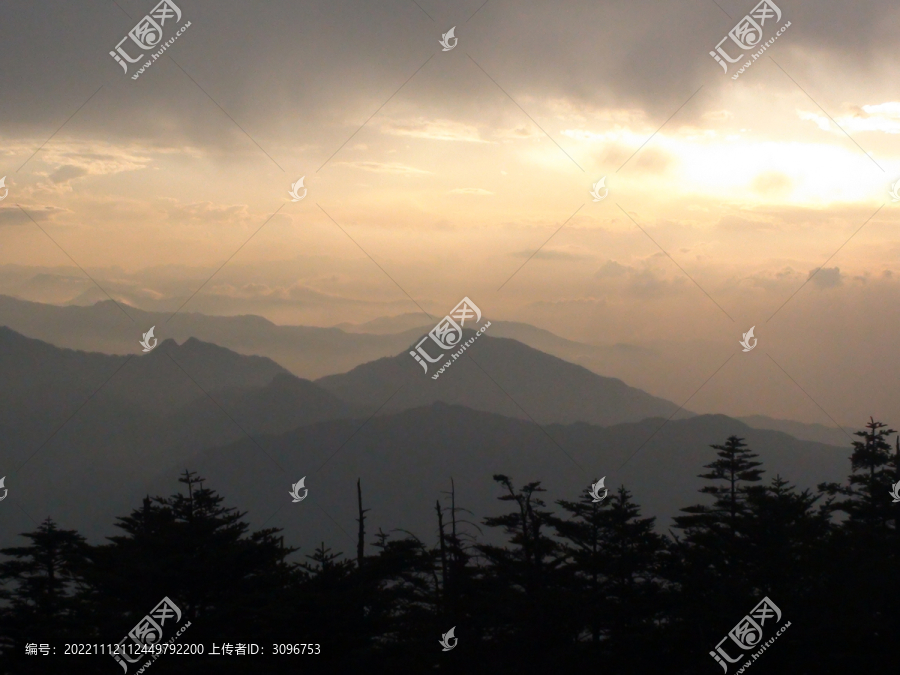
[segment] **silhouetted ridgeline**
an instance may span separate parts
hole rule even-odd
[[[252,532],[243,517],[198,476],[185,470],[181,491],[168,498],[149,498],[117,523],[120,533],[101,545],[89,545],[77,531],[60,529],[49,519],[22,537],[18,547],[2,549],[0,628],[5,673],[120,673],[112,657],[25,657],[25,643],[116,643],[166,595],[177,603],[192,624],[182,641],[214,643],[320,643],[321,655],[250,658],[165,656],[152,666],[159,673],[395,672],[400,673],[722,673],[710,652],[766,596],[783,615],[764,624],[764,642],[789,621],[791,626],[753,662],[749,653],[727,668],[734,674],[749,660],[760,673],[884,673],[896,662],[900,617],[900,506],[889,493],[900,478],[900,445],[887,426],[871,420],[854,444],[848,480],[798,492],[785,477],[768,475],[757,454],[735,435],[708,451],[698,503],[684,507],[668,535],[660,534],[623,486],[596,503],[586,491],[554,499],[539,483],[494,474],[499,515],[478,519],[467,512],[448,479],[447,492],[435,495],[432,536],[423,541],[402,531],[372,531],[364,486],[347,485],[345,509],[358,513],[357,544],[285,540],[276,527]],[[456,648],[443,652],[438,640],[455,626]],[[726,652],[737,655],[735,644],[727,639]],[[312,493],[302,508],[316,509]],[[503,536],[498,545],[487,532]]]

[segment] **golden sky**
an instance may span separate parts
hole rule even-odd
[[[10,194],[0,204],[0,264],[2,292],[44,302],[88,301],[105,297],[73,264],[73,260],[119,301],[150,309],[175,309],[227,260],[185,310],[264,315],[279,323],[330,325],[419,310],[440,316],[467,294],[491,317],[532,323],[574,340],[595,344],[625,343],[650,347],[658,356],[609,373],[681,404],[729,357],[750,325],[784,371],[745,360],[702,388],[687,408],[828,422],[822,408],[843,422],[900,412],[900,385],[881,381],[880,372],[896,372],[900,265],[899,205],[888,192],[900,179],[900,97],[896,84],[898,7],[893,3],[779,2],[785,33],[735,81],[708,54],[754,4],[750,2],[442,2],[183,2],[178,4],[191,27],[136,81],[123,74],[108,52],[155,3],[9,4],[0,31],[0,170]],[[453,25],[459,43],[444,53],[437,41]],[[288,190],[303,175],[307,197],[292,203]],[[595,203],[588,191],[603,177],[609,194]]]

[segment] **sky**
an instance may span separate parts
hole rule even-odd
[[[900,179],[900,96],[896,84],[898,6],[894,2],[777,2],[782,16],[764,24],[764,41],[784,32],[736,79],[731,79],[752,51],[725,72],[709,54],[756,3],[731,0],[581,2],[392,0],[381,2],[176,2],[182,16],[162,27],[166,41],[191,22],[153,65],[132,80],[144,57],[125,72],[109,54],[155,2],[84,2],[0,2],[0,172],[9,194],[0,202],[0,292],[45,302],[93,302],[110,296],[126,305],[156,309],[259,314],[279,323],[325,326],[417,311],[439,318],[467,295],[491,318],[527,322],[586,344],[643,346],[654,357],[634,362],[625,381],[699,412],[758,414],[859,428],[870,414],[900,424],[897,341],[900,330],[900,202],[889,191]],[[744,353],[738,343],[752,325],[760,348]],[[306,197],[293,202],[288,190],[303,176]],[[458,43],[444,52],[439,40],[452,26]]]

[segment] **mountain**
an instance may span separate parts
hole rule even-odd
[[[412,330],[427,331],[436,323],[435,319],[430,318],[422,312],[415,312],[386,317],[380,317],[360,324],[346,323],[338,324],[334,327],[348,333],[362,333],[382,335],[399,333]]]
[[[603,475],[611,492],[624,483],[646,514],[660,517],[659,527],[666,528],[680,507],[709,500],[696,492],[704,482],[696,476],[716,457],[709,444],[724,442],[731,433],[743,437],[764,463],[766,483],[778,473],[800,487],[814,487],[819,481],[842,481],[849,471],[849,449],[798,440],[780,432],[754,429],[738,421],[721,415],[703,415],[667,423],[658,418],[604,428],[582,423],[548,426],[545,433],[533,423],[437,402],[427,407],[376,417],[364,424],[362,420],[341,420],[314,424],[277,437],[259,439],[272,459],[263,459],[252,442],[245,440],[198,454],[155,475],[151,492],[165,493],[173,489],[176,473],[188,466],[206,478],[209,485],[249,512],[252,523],[286,528],[285,540],[301,543],[305,555],[321,541],[345,553],[354,549],[356,508],[355,480],[361,479],[370,542],[378,528],[404,528],[432,543],[435,537],[434,503],[455,483],[457,506],[472,510],[476,524],[485,516],[498,514],[504,507],[495,500],[501,494],[491,478],[496,473],[508,474],[518,484],[539,480],[548,491],[543,497],[552,508],[555,499],[571,499]],[[305,476],[309,497],[300,504],[290,503],[290,485]],[[620,470],[621,465],[640,447],[640,451]]]
[[[0,294],[0,323],[22,334],[64,347],[115,354],[139,354],[140,335],[153,325],[160,341],[171,338],[183,342],[192,337],[222,346],[240,354],[266,356],[299,377],[311,379],[342,373],[374,360],[393,356],[404,350],[433,324],[423,313],[410,313],[380,318],[360,324],[344,323],[332,328],[301,326],[279,326],[259,316],[211,316],[195,313],[164,314],[126,307],[137,323],[133,323],[113,302],[107,300],[88,306],[59,306],[26,301]],[[647,374],[678,371],[678,364],[690,364],[691,354],[710,345],[674,344],[671,339],[639,345],[622,343],[595,345],[569,340],[525,323],[509,321],[492,321],[490,336],[510,338],[606,377],[614,376],[648,391],[655,391],[659,379]],[[752,427],[784,431],[798,438],[842,444],[847,437],[841,430],[817,424],[805,424],[759,415],[741,417]]]
[[[338,329],[302,326],[279,326],[259,316],[211,316],[188,312],[172,314],[145,311],[129,306],[124,309],[134,318],[135,324],[110,299],[87,306],[58,306],[25,301],[0,294],[0,325],[5,325],[22,334],[64,347],[117,354],[140,353],[139,339],[153,325],[158,340],[171,339],[182,342],[192,338],[222,346],[242,355],[262,355],[277,362],[299,377],[312,378],[348,370],[362,363],[397,352],[405,347],[419,331],[391,335],[349,334]]]
[[[144,332],[154,325],[159,339],[171,338],[181,342],[191,337],[223,346],[241,354],[267,356],[300,377],[312,379],[347,371],[366,362],[396,354],[436,323],[420,312],[380,318],[361,324],[344,323],[332,328],[277,325],[259,316],[212,316],[186,312],[175,315],[145,311],[129,306],[125,309],[137,321],[136,326],[110,299],[87,306],[59,306],[26,301],[0,294],[0,323],[26,335],[63,347],[120,354],[140,352],[138,342]],[[632,345],[593,346],[565,339],[548,331],[520,322],[493,321],[490,329],[492,337],[508,337],[550,354],[584,366],[597,373],[614,372],[625,361],[632,363],[655,354],[650,350]]]
[[[276,434],[324,420],[360,416],[365,412],[340,400],[312,382],[297,378],[267,358],[244,356],[192,338],[181,345],[167,339],[149,353],[138,356],[114,356],[59,348],[0,327],[0,460],[0,475],[9,475],[7,488],[16,485],[13,494],[30,494],[34,502],[56,513],[92,512],[104,523],[110,508],[125,508],[143,478],[206,447],[213,447],[265,433]],[[92,496],[83,506],[71,502],[84,499],[85,494]]]
[[[857,439],[849,437],[847,432],[839,428],[826,426],[821,424],[809,424],[793,421],[773,418],[762,415],[754,415],[735,418],[754,428],[781,431],[799,439],[808,440],[838,446],[845,446]]]
[[[650,514],[668,518],[679,507],[694,502],[700,467],[715,456],[708,446],[736,432],[763,456],[770,478],[777,472],[805,487],[846,475],[849,450],[796,439],[782,432],[755,429],[723,415],[702,415],[666,422],[675,405],[507,339],[483,336],[437,380],[429,379],[406,353],[315,382],[297,378],[267,358],[244,356],[193,338],[180,345],[165,339],[150,353],[127,357],[62,349],[0,327],[0,459],[10,495],[3,508],[18,502],[1,542],[35,523],[19,522],[27,513],[35,522],[52,515],[63,528],[78,528],[93,539],[110,534],[115,517],[128,513],[144,494],[168,494],[179,489],[176,478],[185,468],[196,469],[234,504],[250,510],[254,524],[284,525],[301,542],[331,540],[353,529],[353,484],[362,477],[366,504],[373,508],[370,534],[380,525],[408,527],[426,537],[433,531],[430,508],[454,477],[460,504],[482,516],[497,512],[492,473],[509,473],[518,481],[542,480],[554,498],[570,497],[603,475],[611,489],[623,481]],[[284,501],[291,484],[303,477],[314,498],[297,505]],[[401,389],[375,417],[377,393]],[[543,427],[537,426],[514,405],[507,392]],[[472,407],[442,403],[438,400],[467,401]],[[639,454],[618,470],[637,449]]]
[[[264,386],[278,374],[288,374],[284,368],[264,357],[240,355],[218,346],[192,338],[179,345],[171,339],[160,342],[152,352],[138,356],[118,356],[64,349],[19,334],[5,327],[0,327],[0,371],[4,385],[0,398],[2,420],[55,418],[73,411],[100,387],[122,405],[149,412],[164,413],[178,408],[210,391],[227,387]]]
[[[343,400],[387,412],[424,406],[439,401],[516,418],[531,419],[541,424],[583,422],[605,426],[652,417],[668,417],[678,411],[678,405],[629,386],[620,380],[597,375],[582,367],[544,353],[511,339],[491,337],[485,333],[437,380],[431,379],[434,367],[426,374],[406,350],[398,355],[358,366],[347,373],[320,378],[315,382]],[[465,329],[463,342],[475,333]],[[693,413],[679,411],[677,416],[686,417]]]

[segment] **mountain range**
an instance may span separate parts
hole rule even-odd
[[[849,471],[849,450],[796,439],[781,432],[753,429],[736,420],[720,415],[704,415],[666,423],[661,417],[605,427],[581,423],[540,427],[531,422],[436,402],[428,406],[373,418],[363,426],[359,420],[340,420],[318,423],[276,436],[242,440],[198,453],[186,463],[248,511],[252,523],[286,528],[296,541],[328,541],[345,550],[353,544],[356,512],[355,480],[360,479],[371,534],[381,527],[402,527],[431,542],[436,530],[434,506],[455,484],[456,504],[480,516],[497,515],[504,508],[496,499],[500,494],[491,476],[503,472],[519,484],[539,480],[547,490],[546,501],[573,499],[601,476],[612,491],[625,484],[646,514],[660,517],[659,527],[668,527],[681,506],[707,501],[696,492],[704,482],[697,476],[716,456],[709,444],[723,443],[731,433],[743,437],[764,463],[766,483],[777,474],[800,486],[813,488],[820,481],[842,481]],[[154,478],[154,491],[171,490],[175,473],[185,467],[178,463]],[[309,498],[294,505],[287,496],[290,485],[305,475]]]
[[[305,326],[279,326],[259,316],[211,316],[187,312],[174,315],[145,311],[127,305],[126,310],[134,322],[110,299],[87,306],[43,304],[0,295],[0,323],[24,335],[62,347],[111,354],[141,354],[138,342],[151,325],[160,340],[175,339],[180,343],[193,338],[225,347],[239,354],[265,356],[300,378],[314,379],[348,372],[358,366],[405,352],[435,322],[422,313],[385,317],[361,324],[343,324],[329,328]],[[634,372],[660,357],[646,347],[624,344],[597,346],[571,341],[525,323],[493,321],[488,335],[493,338],[509,338],[567,362],[580,365],[595,374]],[[807,424],[757,415],[742,418],[750,427],[785,431],[798,438],[839,445],[848,442],[843,430],[818,424]],[[375,406],[383,404],[391,392],[378,392],[368,404]],[[510,401],[505,410],[518,410]]]
[[[279,326],[258,315],[210,316],[194,312],[166,313],[145,311],[131,306],[126,307],[127,315],[110,299],[86,306],[76,305],[59,306],[22,300],[0,294],[0,323],[25,335],[65,347],[121,354],[134,353],[143,332],[155,325],[157,337],[174,339],[181,342],[191,337],[221,345],[242,354],[267,356],[300,377],[311,379],[344,372],[369,361],[396,354],[435,324],[437,320],[420,313],[385,317],[361,324],[340,324],[334,327]],[[507,337],[568,361],[581,364],[596,373],[606,372],[621,359],[647,354],[647,349],[631,345],[593,346],[565,339],[545,330],[520,322],[492,321],[491,332],[492,337]]]
[[[192,337],[181,344],[166,338],[150,353],[124,356],[64,349],[0,327],[0,455],[12,499],[4,503],[14,518],[53,516],[64,527],[75,528],[94,538],[110,534],[113,520],[136,506],[143,495],[177,492],[176,476],[186,468],[198,470],[229,502],[249,511],[252,524],[278,525],[302,540],[342,537],[353,528],[352,496],[356,478],[362,479],[373,525],[392,523],[430,537],[432,505],[454,478],[460,504],[483,516],[496,509],[491,474],[506,473],[521,481],[542,480],[555,498],[569,498],[603,475],[608,487],[626,483],[649,514],[667,518],[680,506],[695,502],[699,468],[714,457],[708,446],[736,433],[761,452],[771,476],[777,471],[806,487],[823,480],[840,480],[848,470],[847,449],[797,439],[782,432],[754,429],[740,421],[718,415],[674,417],[676,405],[508,339],[484,336],[436,382],[427,377],[405,351],[314,382],[297,377],[269,358],[243,355]],[[311,497],[296,509],[286,492],[304,475]],[[23,520],[10,533],[30,526]]]

